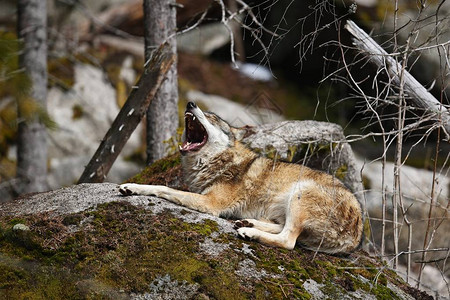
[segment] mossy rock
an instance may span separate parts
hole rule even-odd
[[[181,189],[185,189],[182,185],[181,159],[181,155],[179,153],[166,157],[156,161],[138,174],[134,176],[126,181],[127,182],[142,184],[164,185]]]
[[[137,196],[125,197],[119,195],[115,184],[82,184],[17,200],[0,206],[0,299],[9,299],[231,299],[306,299],[337,298],[410,299],[425,295],[410,287],[378,260],[360,250],[343,258],[314,252],[297,247],[290,251],[266,246],[238,238],[230,221],[194,211],[154,197]],[[17,236],[12,229],[15,224],[25,224],[29,229],[24,236]]]

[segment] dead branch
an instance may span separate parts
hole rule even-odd
[[[120,111],[101,143],[94,155],[85,169],[78,182],[79,183],[103,182],[110,169],[126,142],[145,114],[149,105],[159,88],[170,67],[175,62],[175,55],[171,54],[167,44],[163,44],[154,52],[136,86],[130,94],[125,104]]]
[[[352,21],[348,20],[345,28],[354,36],[353,43],[363,54],[370,57],[370,61],[379,67],[387,70],[394,84],[400,87],[401,74],[402,66],[390,55],[367,34]],[[404,70],[404,90],[409,97],[408,98],[417,106],[426,110],[426,111],[435,115],[435,119],[440,121],[442,128],[446,131],[447,137],[450,132],[450,112],[430,93],[406,70]]]

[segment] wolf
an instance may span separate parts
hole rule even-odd
[[[243,238],[254,240],[270,246],[292,249],[297,244],[311,250],[329,253],[349,253],[358,247],[362,238],[363,225],[361,206],[353,194],[338,180],[330,175],[301,165],[276,161],[261,156],[248,149],[241,141],[246,131],[241,128],[235,128],[213,113],[203,112],[194,102],[188,102],[184,116],[185,124],[181,146],[183,179],[190,192],[181,191],[164,186],[127,183],[119,186],[120,193],[126,196],[135,195],[153,195],[198,211],[225,218],[234,219],[238,234]]]

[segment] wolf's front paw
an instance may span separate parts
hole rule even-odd
[[[237,229],[245,227],[253,227],[254,225],[254,224],[245,219],[241,220],[236,220],[234,223],[234,229]]]
[[[237,230],[237,231],[240,237],[246,240],[255,240],[256,238],[256,232],[257,230],[253,228],[247,227],[242,227],[238,229]]]
[[[139,189],[137,184],[123,184],[119,186],[119,192],[123,195],[125,196],[136,195],[138,194],[138,189]]]

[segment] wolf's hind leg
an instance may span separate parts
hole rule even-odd
[[[262,221],[264,220],[248,219],[245,219],[241,220],[235,221],[235,225],[234,225],[236,229],[244,227],[249,227],[257,229],[265,232],[272,233],[279,233],[281,232],[283,228],[283,224],[277,224],[267,220]]]
[[[294,248],[298,237],[302,231],[305,218],[301,206],[300,191],[292,196],[286,210],[286,221],[284,226],[279,233],[271,233],[252,227],[243,227],[238,229],[238,233],[241,237],[253,239],[270,246],[292,249]]]

